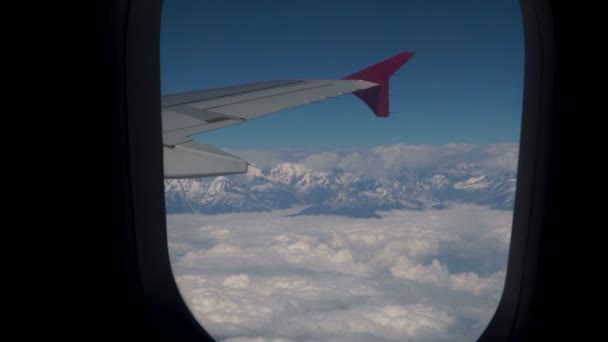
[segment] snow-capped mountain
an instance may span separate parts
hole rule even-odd
[[[305,215],[329,214],[356,217],[374,217],[377,210],[403,209],[416,210],[448,207],[450,202],[462,202],[486,205],[499,209],[511,210],[513,205],[515,189],[515,174],[485,174],[478,164],[460,163],[452,167],[447,167],[414,171],[404,168],[394,177],[372,177],[354,174],[337,168],[329,169],[312,169],[302,164],[285,162],[264,170],[251,167],[247,174],[234,176],[198,179],[170,180],[165,181],[167,213],[190,212],[212,214],[235,212],[254,212],[288,208],[295,205],[307,207],[298,214]]]

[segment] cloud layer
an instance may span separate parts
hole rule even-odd
[[[442,210],[381,212],[381,219],[358,219],[335,216],[289,216],[302,208],[260,213],[227,214],[210,216],[196,215],[169,215],[168,219],[171,260],[178,285],[186,301],[204,327],[217,339],[230,342],[305,341],[412,341],[428,340],[471,341],[481,333],[494,311],[502,291],[511,224],[511,212],[470,205],[454,205],[451,209]]]
[[[501,143],[484,145],[466,144],[426,145],[397,144],[372,147],[313,151],[297,150],[231,150],[230,152],[242,157],[261,168],[272,167],[283,162],[298,163],[313,169],[325,169],[338,168],[357,175],[363,175],[374,178],[398,176],[402,169],[408,169],[414,171],[432,169],[440,169],[451,168],[456,165],[463,167],[472,167],[487,175],[515,173],[518,159],[519,145],[514,143]]]

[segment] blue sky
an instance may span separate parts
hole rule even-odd
[[[517,0],[485,1],[422,0],[364,1],[315,0],[299,1],[233,1],[164,0],[161,35],[161,70],[162,94],[219,87],[266,80],[340,78],[403,51],[413,51],[417,53],[391,80],[391,117],[379,120],[356,96],[348,95],[270,115],[247,123],[199,135],[196,140],[219,147],[230,148],[325,148],[380,145],[398,143],[439,145],[452,142],[480,144],[519,141],[523,84],[523,29]]]

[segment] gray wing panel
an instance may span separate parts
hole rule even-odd
[[[265,96],[254,98],[249,94],[240,96],[229,103],[211,103],[207,102],[202,105],[202,108],[212,110],[219,113],[231,115],[244,118],[248,120],[257,118],[264,115],[315,102],[369,88],[375,84],[363,81],[348,81],[332,80],[330,81],[312,81],[305,84],[295,85],[288,88],[274,89],[267,91]],[[209,105],[215,105],[210,108]]]
[[[198,91],[167,95],[163,96],[161,100],[161,104],[162,108],[176,105],[202,101],[224,97],[232,96],[245,93],[278,87],[305,82],[300,80],[276,80],[274,81],[267,81],[227,87]]]
[[[208,110],[236,115],[246,119],[252,119],[260,115],[253,115],[246,112],[239,114],[231,114],[226,107],[231,105],[242,104],[247,106],[255,110],[259,106],[263,107],[268,103],[281,102],[283,109],[320,100],[353,92],[359,90],[369,88],[377,84],[364,81],[342,80],[318,80],[316,81],[301,81],[284,85],[248,92],[190,103],[189,106],[202,110]],[[268,114],[273,112],[267,112],[263,114]]]
[[[232,87],[165,96],[162,101],[163,133],[163,141],[166,146],[171,146],[192,140],[190,136],[208,131],[244,122],[248,120],[279,111],[372,87],[378,84],[365,81],[355,80],[316,80],[312,81],[296,80],[284,80],[280,81],[263,82]]]

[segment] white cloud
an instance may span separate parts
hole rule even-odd
[[[235,274],[237,275],[232,275],[228,277],[224,280],[223,285],[229,287],[237,289],[241,289],[246,288],[248,287],[250,283],[249,280],[249,276],[246,274]]]
[[[234,342],[335,341],[472,340],[481,332],[491,317],[501,295],[509,240],[511,213],[477,206],[455,205],[451,209],[424,211],[396,211],[380,213],[381,219],[358,219],[335,216],[289,216],[302,208],[264,213],[247,213],[206,216],[188,215],[169,215],[168,220],[171,258],[178,285],[186,301],[205,328],[219,340]]]
[[[293,340],[289,340],[280,338],[276,339],[268,339],[261,337],[251,338],[247,338],[239,337],[237,338],[230,338],[222,340],[222,342],[293,342]]]
[[[334,341],[355,340],[359,341],[388,340],[400,340],[412,338],[416,339],[434,336],[444,336],[449,328],[456,321],[453,317],[446,313],[430,306],[421,304],[401,305],[387,304],[389,305],[364,305],[351,309],[332,310],[306,314],[301,317],[292,317],[286,320],[285,326],[290,328],[279,328],[279,331],[300,336],[309,336],[304,340],[319,341],[329,340]]]
[[[487,277],[481,277],[473,272],[469,272],[451,275],[449,276],[450,280],[450,285],[452,289],[467,291],[479,295],[483,293],[487,293],[498,294],[503,287],[506,271],[498,271]]]
[[[487,175],[514,173],[517,167],[519,149],[516,143],[502,143],[485,145],[457,144],[435,145],[417,145],[399,144],[379,146],[368,148],[356,148],[319,151],[249,150],[231,150],[230,152],[240,156],[260,167],[271,167],[284,162],[298,163],[314,169],[328,169],[336,167],[358,175],[365,175],[371,177],[382,177],[397,176],[401,169],[418,170],[432,168],[444,168],[460,164],[464,167],[479,168],[480,172]]]
[[[396,262],[396,265],[390,268],[390,271],[393,276],[400,279],[404,279],[423,284],[440,285],[447,283],[449,278],[449,273],[447,267],[443,265],[435,258],[428,266],[413,263],[408,259],[404,257],[399,257]]]

